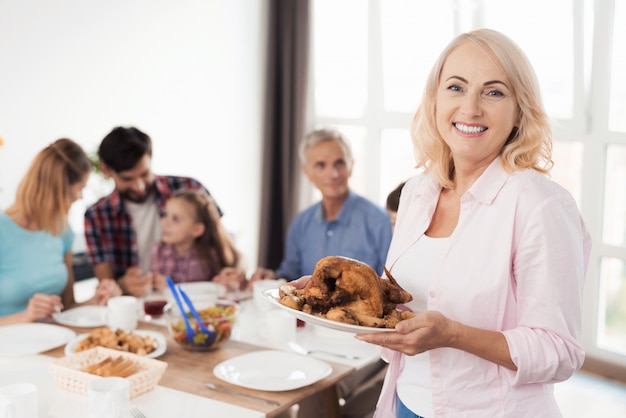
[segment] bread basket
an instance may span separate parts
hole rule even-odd
[[[102,347],[95,347],[69,356],[58,359],[48,365],[50,371],[61,388],[79,394],[87,395],[87,387],[90,382],[102,377],[82,371],[82,369],[99,362],[109,357],[114,358],[122,357],[132,361],[138,371],[126,378],[130,384],[130,398],[149,391],[155,388],[167,367],[167,363],[158,360],[146,358],[135,354]]]

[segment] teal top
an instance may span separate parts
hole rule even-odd
[[[68,273],[64,259],[64,255],[70,251],[75,236],[68,225],[59,237],[43,231],[30,231],[19,226],[8,216],[3,211],[0,215],[0,316],[4,316],[25,310],[31,297],[36,293],[53,294],[60,295],[66,286],[68,279]]]

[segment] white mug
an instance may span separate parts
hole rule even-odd
[[[0,387],[0,418],[20,418],[24,417],[33,418],[38,418],[38,405],[37,386],[30,383],[17,383]]]
[[[283,284],[287,282],[283,279],[274,280],[272,279],[268,279],[266,280],[260,280],[253,282],[253,296],[254,306],[257,311],[261,312],[265,312],[270,310],[274,308],[274,305],[262,295],[265,290],[279,288]]]
[[[131,332],[137,328],[138,314],[138,303],[137,298],[130,296],[117,296],[109,299],[107,303],[107,308],[105,312],[106,317],[105,321],[111,330],[121,329],[127,332]]]
[[[127,379],[119,377],[104,377],[91,381],[88,385],[88,418],[127,418],[130,405],[130,384]]]
[[[257,327],[257,331],[262,343],[274,348],[281,349],[288,348],[290,343],[296,341],[297,323],[295,317],[284,311],[280,310],[271,310],[264,313],[258,318],[256,323]]]

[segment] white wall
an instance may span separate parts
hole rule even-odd
[[[78,142],[89,152],[95,151],[102,137],[116,125],[133,125],[149,134],[154,142],[153,172],[194,176],[208,187],[225,213],[224,219],[253,268],[256,261],[259,209],[260,146],[264,66],[266,1],[248,0],[0,0],[0,135],[6,144],[0,149],[0,208],[5,208],[12,202],[17,185],[34,155],[47,144],[60,137],[68,137]],[[76,251],[84,248],[82,217],[85,206],[95,200],[94,189],[84,190],[84,199],[75,204],[71,212],[71,223],[77,234]]]

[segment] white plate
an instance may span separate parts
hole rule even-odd
[[[92,305],[90,306],[81,306],[58,313],[53,314],[53,319],[60,324],[75,327],[98,327],[106,325],[105,318],[106,307]]]
[[[213,370],[215,376],[229,383],[251,389],[269,391],[284,391],[296,389],[313,383],[326,377],[332,372],[332,368],[329,364],[317,359],[289,352],[269,350],[260,350],[241,355],[219,363]]]
[[[67,328],[56,325],[37,323],[27,323],[25,324],[20,324],[0,326],[0,356],[23,356],[36,354],[47,351],[65,344],[77,335],[75,332]]]
[[[162,333],[153,331],[143,330],[136,330],[131,333],[146,337],[147,336],[151,337],[156,340],[157,346],[155,350],[145,356],[147,358],[156,358],[160,356],[165,353],[167,347],[167,343],[166,339]],[[86,338],[90,334],[88,333],[79,335],[67,344],[65,348],[65,355],[69,356],[76,353],[74,350],[78,343]]]
[[[180,283],[179,286],[185,291],[192,301],[197,309],[202,309],[215,303],[219,299],[223,298],[226,294],[226,288],[224,285],[207,281],[200,281],[198,282],[192,282]],[[166,298],[168,302],[174,304],[175,302],[170,290],[166,288],[165,292]]]
[[[215,295],[219,298],[222,298],[226,293],[226,287],[221,284],[208,281],[198,281],[196,282],[190,282],[180,283],[179,285],[189,296],[194,295],[200,295],[204,294]]]
[[[278,307],[285,310],[297,318],[303,321],[324,327],[340,331],[359,334],[389,332],[393,332],[396,330],[392,328],[378,328],[361,326],[334,321],[290,308],[280,303],[279,293],[279,289],[270,289],[263,291],[263,296]]]

